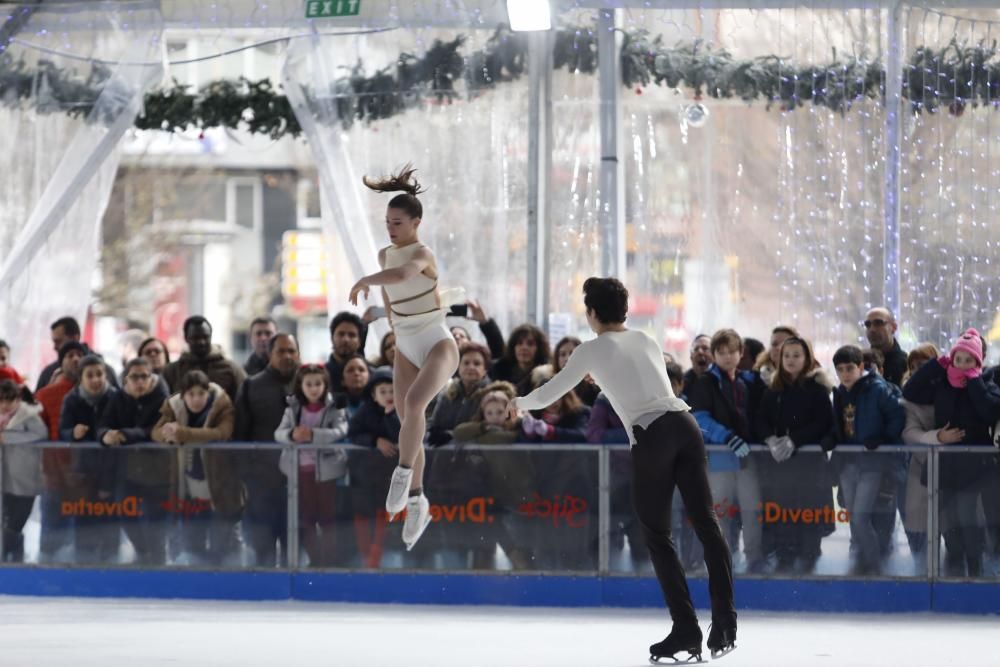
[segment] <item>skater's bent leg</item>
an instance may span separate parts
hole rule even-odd
[[[669,436],[655,423],[647,430],[636,428],[637,443],[632,449],[633,467],[632,502],[644,536],[652,564],[675,626],[696,624],[697,620],[682,566],[672,539],[670,529],[672,499],[674,483],[674,459],[676,451],[675,443],[667,441]]]
[[[684,440],[684,449],[679,452],[675,468],[676,479],[695,532],[703,547],[705,561],[708,571],[713,623],[735,623],[736,615],[733,593],[732,561],[729,547],[724,538],[714,507],[713,499],[708,480],[704,443],[696,421],[689,413],[680,413],[686,416],[681,425],[675,425],[672,437]]]
[[[422,443],[426,427],[425,411],[428,405],[453,376],[458,366],[458,350],[453,340],[449,339],[440,342],[434,346],[422,366],[405,388],[405,392],[397,395],[397,405],[401,406],[400,453],[400,464],[414,469],[411,489],[416,489],[422,486],[424,459]],[[415,368],[413,364],[403,356],[403,364]]]

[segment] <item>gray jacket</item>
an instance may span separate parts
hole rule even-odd
[[[45,441],[48,437],[48,428],[40,416],[43,408],[39,405],[21,402],[16,412],[2,432],[3,456],[3,491],[20,496],[35,496],[43,491],[42,468],[42,448],[37,446],[10,446]]]
[[[336,409],[332,396],[328,395],[326,407],[322,411],[319,427],[313,428],[313,438],[311,444],[320,445],[335,443],[345,438],[348,432],[348,421],[346,409]],[[318,481],[327,481],[345,477],[347,470],[347,453],[342,449],[316,451],[316,477]],[[273,435],[277,442],[288,445],[298,444],[293,441],[291,435],[293,430],[300,422],[301,407],[296,396],[289,396],[287,400],[288,405],[281,422]],[[279,468],[287,477],[296,458],[293,450],[286,449],[282,451],[279,463]]]

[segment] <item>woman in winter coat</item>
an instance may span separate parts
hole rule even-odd
[[[815,368],[813,352],[808,342],[798,337],[789,337],[782,342],[776,370],[758,408],[756,430],[768,446],[775,463],[772,469],[775,476],[771,498],[765,498],[764,516],[766,522],[771,502],[778,507],[779,521],[771,527],[779,572],[795,568],[796,559],[800,559],[800,572],[811,573],[821,553],[821,539],[835,528],[833,521],[825,524],[821,521],[786,523],[780,520],[786,509],[791,512],[829,508],[832,517],[834,506],[825,452],[799,452],[802,445],[816,445],[833,429],[833,422],[830,395],[832,383],[821,369]]]
[[[452,442],[454,429],[461,423],[470,421],[478,410],[481,391],[490,381],[487,373],[490,361],[490,353],[486,347],[477,343],[465,343],[460,349],[459,365],[456,378],[452,379],[438,398],[428,424],[428,444],[436,446]]]
[[[299,510],[300,538],[312,567],[330,567],[335,565],[335,534],[337,481],[347,475],[347,453],[341,449],[312,449],[304,448],[297,451],[299,490]],[[294,382],[294,388],[280,425],[275,432],[275,441],[284,444],[307,445],[330,445],[343,439],[348,433],[348,421],[345,407],[337,404],[330,392],[330,381],[325,367],[318,364],[306,364],[297,371]],[[285,449],[279,466],[287,476],[297,459]]]
[[[243,491],[236,469],[237,461],[234,452],[218,449],[205,449],[195,446],[182,448],[178,453],[178,469],[184,472],[181,479],[170,481],[173,487],[180,481],[180,496],[172,499],[173,509],[181,519],[181,537],[185,550],[197,558],[219,565],[227,555],[235,552],[235,525],[239,521],[243,506]],[[157,442],[180,445],[224,442],[231,439],[235,420],[235,411],[232,401],[222,387],[211,382],[205,372],[194,370],[182,377],[178,393],[168,398],[161,407],[159,420],[153,429],[152,438]]]
[[[982,378],[983,350],[981,335],[974,329],[968,329],[956,342],[949,355],[940,357],[934,362],[924,364],[910,379],[904,388],[903,395],[906,400],[919,405],[932,405],[934,409],[934,427],[939,429],[938,438],[944,445],[984,445],[992,442],[992,429],[1000,418],[1000,389],[993,381]],[[979,514],[980,495],[991,478],[995,460],[995,454],[958,453],[949,455],[942,452],[940,461],[941,523],[947,526],[944,533],[946,547],[945,570],[949,576],[981,577],[985,544],[985,528]]]
[[[32,510],[36,496],[43,492],[41,448],[20,445],[47,440],[48,429],[41,417],[42,407],[35,402],[30,390],[11,379],[5,379],[0,382],[0,444],[3,448],[4,465],[3,470],[3,511],[2,522],[4,542],[3,561],[22,562],[24,553],[24,537],[22,531]]]

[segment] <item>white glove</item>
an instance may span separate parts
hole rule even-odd
[[[786,436],[776,437],[778,436],[769,436],[765,441],[775,461],[780,463],[789,459],[795,451],[794,443]]]
[[[527,436],[535,433],[536,426],[536,422],[540,421],[532,416],[530,413],[525,413],[521,418],[521,423],[522,429]]]

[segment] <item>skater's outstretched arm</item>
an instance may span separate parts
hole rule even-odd
[[[566,365],[547,382],[526,396],[514,399],[511,403],[511,413],[516,415],[520,410],[537,410],[546,408],[567,393],[575,388],[589,372],[589,353],[586,342],[574,349]]]

